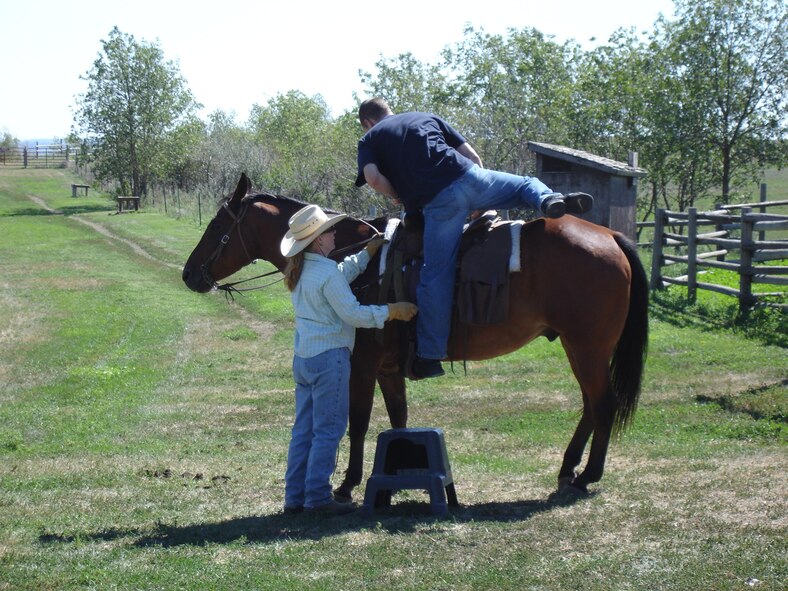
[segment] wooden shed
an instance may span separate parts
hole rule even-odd
[[[529,142],[528,147],[536,156],[536,176],[552,189],[560,193],[583,192],[591,194],[595,200],[593,210],[579,217],[621,232],[632,239],[636,239],[636,204],[638,180],[647,174],[646,170],[637,167],[637,153],[630,153],[630,163],[625,163],[612,160],[586,152],[552,144]]]

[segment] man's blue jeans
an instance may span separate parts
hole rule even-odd
[[[346,348],[336,348],[309,358],[293,357],[293,374],[296,385],[295,392],[295,418],[289,447],[287,467],[285,478],[285,506],[312,508],[331,502],[333,498],[330,479],[335,469],[339,442],[347,430],[349,402],[350,351]]]
[[[447,343],[450,330],[452,303],[457,257],[462,230],[467,217],[473,210],[508,209],[520,207],[530,207],[538,210],[545,197],[554,192],[536,178],[519,176],[475,166],[433,198],[423,209],[425,222],[424,235],[424,262],[417,291],[417,301],[419,308],[417,319],[417,340],[418,356],[429,359],[444,359],[447,355]]]

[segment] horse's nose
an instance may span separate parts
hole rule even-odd
[[[182,274],[182,280],[186,283],[188,284],[188,281],[190,276],[190,272],[188,268],[184,267]]]

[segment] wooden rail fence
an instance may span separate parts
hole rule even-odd
[[[64,168],[72,161],[78,153],[78,148],[65,144],[36,144],[35,146],[23,147],[0,148],[0,166],[31,168]]]
[[[768,305],[788,310],[788,291],[755,293],[752,284],[788,285],[788,266],[769,265],[764,263],[788,258],[788,239],[766,239],[766,233],[781,230],[788,230],[788,215],[753,212],[753,206],[763,211],[770,206],[788,205],[788,200],[784,200],[722,207],[712,212],[698,212],[696,208],[690,208],[685,212],[675,212],[659,209],[655,217],[650,287],[657,290],[671,284],[687,286],[689,301],[694,301],[697,289],[709,290],[738,298],[740,308],[744,310],[756,305]],[[739,288],[735,288],[697,281],[704,268],[718,268],[739,274]],[[676,277],[663,275],[663,267],[682,263],[686,268],[686,274]],[[725,260],[734,250],[740,254],[737,259]],[[686,228],[686,234],[676,233],[677,229]],[[731,211],[741,208],[740,215]]]

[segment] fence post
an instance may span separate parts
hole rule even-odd
[[[656,210],[652,254],[652,261],[650,285],[651,290],[662,289],[661,270],[664,235],[665,215],[665,209],[659,208]]]
[[[691,206],[688,210],[688,245],[687,256],[688,260],[687,267],[688,295],[688,301],[695,302],[697,290],[697,236],[698,232],[697,225],[697,208]]]
[[[763,183],[760,186],[760,202],[762,203],[767,201],[767,184]],[[758,234],[758,240],[763,241],[765,240],[765,230],[760,230]],[[759,208],[760,213],[766,213],[766,208],[763,204]]]
[[[715,231],[720,231],[724,230],[724,224],[718,222],[715,226]],[[721,254],[714,258],[718,261],[725,262],[725,254]],[[715,212],[722,210],[722,204],[716,202],[714,208]]]
[[[753,237],[753,221],[745,219],[753,210],[749,207],[744,207],[741,211],[740,264],[739,269],[740,278],[739,301],[740,310],[744,311],[755,303],[755,298],[752,293],[752,269],[754,248]]]

